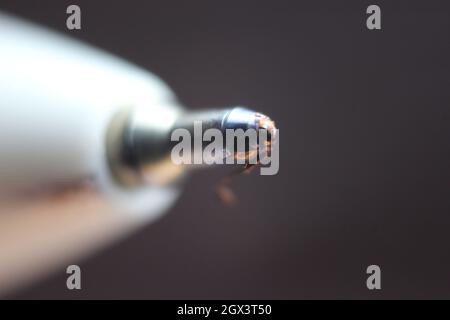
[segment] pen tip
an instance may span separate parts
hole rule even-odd
[[[271,147],[272,141],[275,141],[277,129],[273,120],[265,115],[247,108],[239,107],[235,107],[228,112],[224,118],[222,124],[222,130],[226,130],[231,129],[235,130],[242,129],[244,132],[250,129],[256,131],[257,140],[257,144],[247,144],[245,151],[235,151],[233,154],[235,159],[245,159],[246,163],[253,159],[259,159],[259,151],[266,150],[269,154],[271,151]],[[265,131],[265,135],[261,136],[259,131]],[[259,140],[263,137],[263,141]]]
[[[265,115],[260,113],[256,113],[256,128],[257,130],[262,129],[266,130],[268,134],[268,140],[270,140],[272,136],[276,135],[276,129],[275,122],[269,117]]]
[[[276,129],[274,121],[267,116],[263,114],[244,107],[235,107],[229,111],[222,124],[223,129],[241,129],[245,130],[250,129],[264,129],[272,133]]]

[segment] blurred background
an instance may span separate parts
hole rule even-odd
[[[82,290],[67,291],[65,268],[33,285],[12,294],[7,298],[269,299],[338,298],[450,298],[450,143],[450,3],[446,1],[260,1],[55,1],[0,1],[0,9],[29,19],[116,54],[153,72],[164,79],[188,108],[205,108],[213,106],[246,105],[271,116],[281,130],[280,171],[274,176],[251,175],[237,178],[233,185],[240,201],[233,207],[225,207],[217,199],[213,189],[229,168],[203,171],[191,176],[179,201],[166,215],[127,238],[82,261],[72,261],[82,269]],[[82,31],[69,31],[66,27],[66,7],[71,4],[80,5],[82,14]],[[366,267],[372,264],[380,265],[382,274],[382,290],[369,291],[366,287]],[[371,31],[366,28],[366,9],[371,3],[381,6],[382,30]]]

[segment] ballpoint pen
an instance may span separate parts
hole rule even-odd
[[[178,196],[181,188],[179,182],[186,172],[186,166],[176,166],[170,160],[171,132],[178,128],[192,129],[193,123],[200,119],[206,128],[227,129],[263,129],[271,133],[275,127],[269,118],[246,108],[232,108],[192,113],[182,107],[170,89],[155,75],[109,54],[8,15],[0,14],[0,283],[0,292],[33,278],[81,254],[86,253],[165,212]]]

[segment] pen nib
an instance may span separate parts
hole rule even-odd
[[[240,128],[245,130],[248,129],[255,129],[258,133],[260,129],[266,131],[266,139],[263,141],[258,141],[257,145],[248,147],[244,152],[235,152],[234,157],[236,159],[245,159],[245,163],[244,166],[230,173],[220,180],[216,187],[216,193],[221,202],[228,206],[234,205],[237,201],[237,197],[231,188],[231,184],[234,178],[238,175],[245,174],[249,174],[256,166],[260,164],[258,152],[260,148],[265,150],[270,156],[272,141],[274,141],[277,130],[274,121],[269,118],[268,116],[242,108],[233,108],[227,118],[223,123],[223,127],[233,129]]]

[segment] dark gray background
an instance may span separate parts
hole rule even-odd
[[[194,108],[240,104],[251,106],[275,118],[281,133],[279,175],[239,177],[234,185],[241,202],[234,208],[223,207],[216,199],[212,188],[225,169],[203,172],[192,176],[183,195],[173,209],[157,222],[85,261],[76,261],[82,268],[82,291],[67,291],[64,270],[16,294],[10,298],[324,298],[450,298],[450,144],[450,90],[450,3],[446,1],[374,1],[382,8],[382,31],[368,31],[365,25],[365,10],[372,1],[205,1],[0,1],[0,8],[43,24],[117,54],[158,74],[171,86],[185,105]],[[82,31],[71,32],[65,29],[66,7],[74,2],[82,8]],[[365,289],[366,266],[377,263],[382,268],[382,291],[376,292]]]

